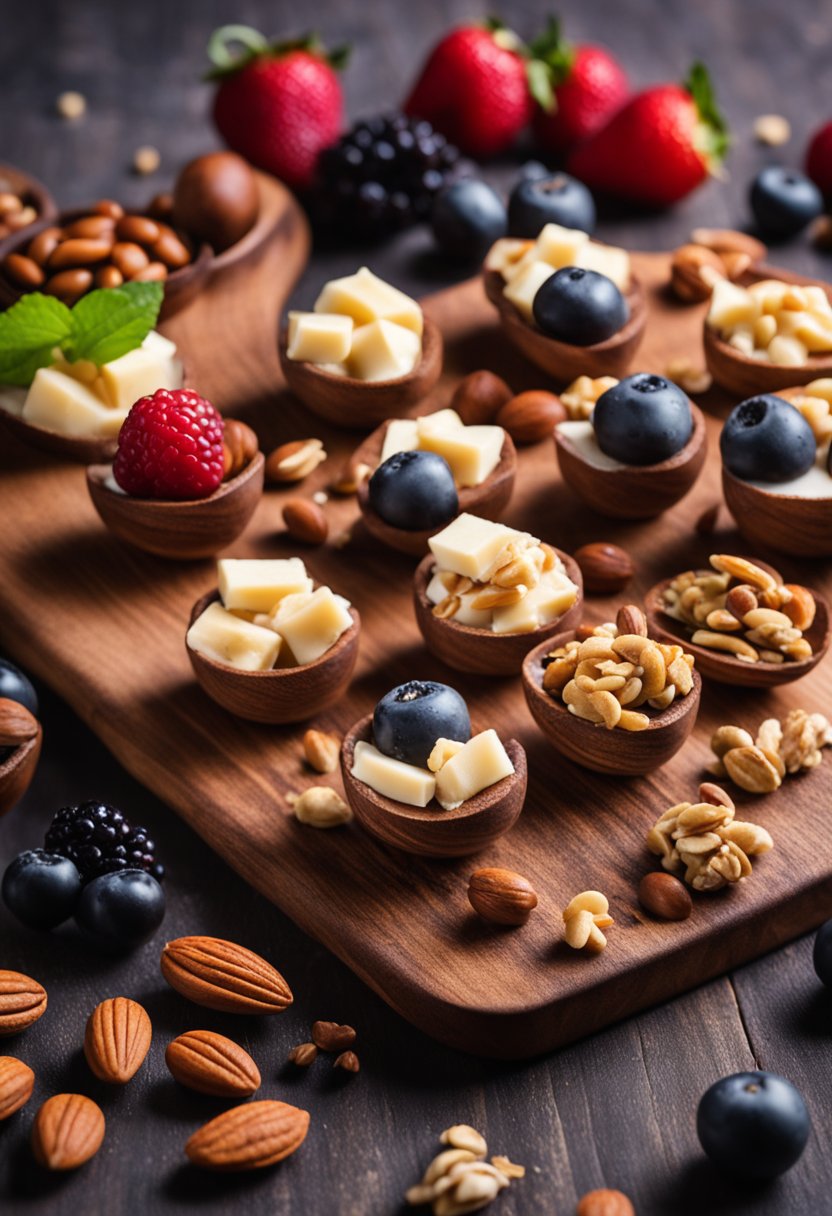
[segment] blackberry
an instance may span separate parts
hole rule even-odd
[[[85,883],[102,874],[129,869],[142,869],[160,881],[164,874],[164,867],[155,860],[155,844],[144,827],[131,825],[120,810],[109,805],[89,800],[76,806],[65,807],[58,811],[45,837],[45,848],[73,861]]]
[[[426,121],[392,113],[360,121],[334,144],[322,152],[318,161],[316,184],[309,202],[314,225],[320,235],[331,234],[341,240],[380,240],[429,216],[434,198],[462,170],[459,151]]]

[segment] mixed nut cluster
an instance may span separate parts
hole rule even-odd
[[[405,1195],[406,1204],[413,1206],[432,1205],[433,1216],[458,1216],[484,1208],[514,1180],[524,1178],[525,1168],[502,1156],[492,1156],[490,1163],[486,1161],[487,1144],[483,1136],[470,1125],[458,1124],[447,1129],[440,1135],[440,1142],[446,1147],[435,1157],[427,1168],[420,1183],[410,1188]]]
[[[710,771],[719,778],[728,777],[737,785],[749,792],[760,794],[771,792],[779,788],[786,776],[816,767],[823,761],[822,748],[832,744],[832,726],[824,715],[794,708],[783,721],[771,717],[762,722],[754,739],[746,729],[731,725],[720,726],[710,741],[715,758]]]
[[[709,299],[717,282],[736,282],[756,262],[764,258],[767,249],[761,242],[739,231],[698,228],[692,232],[690,241],[674,251],[671,267],[671,286],[675,295],[684,303],[698,303]]]
[[[0,177],[0,241],[14,233],[19,231],[33,223],[38,219],[38,212],[35,206],[9,187],[4,180]]]

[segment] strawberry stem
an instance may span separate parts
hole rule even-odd
[[[575,50],[572,44],[563,38],[559,18],[550,16],[543,32],[532,41],[529,49],[530,57],[527,64],[527,76],[531,93],[542,109],[550,113],[557,109],[556,88],[568,79],[575,57]]]
[[[350,48],[346,43],[327,53],[317,33],[312,33],[293,39],[271,42],[256,29],[243,25],[231,24],[219,28],[210,36],[207,53],[213,67],[206,75],[206,80],[217,80],[240,71],[260,58],[280,58],[294,51],[305,51],[327,62],[336,70],[343,68],[349,58]],[[232,52],[231,45],[237,43],[242,51]]]
[[[684,87],[692,97],[699,119],[698,143],[712,173],[716,171],[724,160],[731,142],[730,131],[726,120],[718,105],[712,82],[706,66],[700,61],[695,61],[691,66],[688,76],[684,83]]]

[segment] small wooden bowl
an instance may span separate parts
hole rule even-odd
[[[313,363],[290,360],[287,354],[288,330],[285,326],[281,329],[279,340],[279,355],[283,374],[290,389],[313,413],[335,426],[348,429],[370,429],[389,419],[403,416],[427,396],[436,383],[442,370],[443,344],[441,333],[435,323],[425,315],[421,358],[412,372],[405,376],[382,381],[370,382],[325,371]]]
[[[727,468],[723,467],[722,474],[723,491],[726,503],[743,535],[756,546],[767,547],[800,557],[832,557],[832,477],[830,477],[830,496],[825,498],[803,497],[770,492],[735,477]]]
[[[382,842],[412,854],[429,857],[446,858],[466,856],[484,849],[511,829],[522,811],[527,788],[527,766],[524,748],[511,738],[503,745],[515,768],[515,773],[469,799],[455,810],[444,810],[434,801],[425,808],[411,806],[385,797],[352,776],[355,744],[359,741],[372,742],[372,713],[360,720],[345,736],[341,750],[341,771],[346,798],[362,827]]]
[[[656,517],[671,507],[688,493],[696,481],[704,465],[707,452],[706,426],[702,412],[690,402],[694,425],[691,436],[686,446],[665,461],[650,466],[627,466],[611,469],[598,468],[589,463],[570,439],[562,433],[560,425],[554,428],[555,447],[560,471],[564,480],[579,497],[597,512],[610,518],[631,519],[646,519]]]
[[[449,666],[457,670],[479,675],[496,676],[518,675],[528,651],[563,631],[573,628],[580,622],[583,609],[583,581],[579,567],[572,557],[556,549],[568,576],[579,588],[575,603],[556,620],[531,632],[495,634],[491,631],[461,624],[451,619],[441,619],[433,614],[433,606],[427,597],[426,590],[437,560],[431,553],[421,561],[414,574],[413,597],[417,624],[429,650]]]
[[[509,502],[513,491],[517,466],[517,455],[513,441],[506,431],[498,465],[480,485],[458,489],[459,513],[469,513],[494,521],[501,517]],[[358,486],[357,499],[367,530],[385,545],[412,556],[423,556],[428,548],[428,540],[445,526],[415,532],[403,530],[386,523],[370,505],[368,479],[364,479]],[[388,419],[359,446],[354,455],[353,464],[364,463],[374,470],[378,465],[389,421]]]
[[[194,559],[209,557],[232,543],[247,525],[262,495],[265,463],[263,454],[258,452],[248,465],[235,477],[225,482],[207,498],[189,501],[164,501],[136,498],[113,490],[105,483],[111,472],[111,465],[97,464],[89,467],[86,474],[87,486],[94,505],[103,522],[119,538],[145,551],[165,558]]]
[[[6,814],[22,797],[28,788],[34,775],[40,755],[42,743],[42,729],[39,723],[37,734],[31,739],[13,749],[4,762],[0,763],[0,817]]]
[[[190,302],[202,286],[211,267],[213,252],[210,246],[203,243],[196,249],[194,259],[185,266],[171,272],[164,281],[164,297],[159,317],[160,321],[168,319]],[[9,253],[16,252],[47,227],[67,225],[78,219],[91,214],[91,207],[81,207],[62,212],[57,215],[53,212],[17,233],[12,234],[0,243],[0,264]],[[7,308],[26,294],[18,288],[0,270],[0,307]],[[144,214],[130,211],[126,214]]]
[[[716,682],[746,687],[772,687],[796,681],[812,670],[826,654],[830,640],[830,624],[828,606],[818,593],[812,591],[817,607],[816,616],[811,628],[803,634],[813,648],[812,657],[802,661],[789,661],[779,664],[762,661],[751,663],[738,660],[727,654],[708,649],[692,643],[689,632],[682,623],[667,615],[662,606],[662,595],[673,579],[666,579],[653,586],[645,597],[645,612],[650,636],[667,643],[681,644],[695,659],[696,668],[703,676]],[[772,567],[754,557],[755,564],[772,572]]]
[[[27,445],[62,459],[81,464],[95,464],[113,460],[117,448],[118,436],[102,437],[73,436],[30,423],[0,404],[0,424],[7,432]]]
[[[304,721],[315,716],[340,699],[347,691],[358,656],[361,621],[357,610],[350,608],[353,624],[321,657],[311,663],[294,667],[248,672],[218,662],[185,646],[197,681],[209,697],[235,716],[259,723],[282,724]],[[214,590],[201,597],[191,609],[189,628],[210,604],[220,599],[218,591]]]
[[[498,270],[483,270],[485,293],[498,311],[503,329],[510,342],[529,360],[557,381],[567,384],[583,374],[591,377],[612,376],[620,378],[626,374],[644,335],[647,319],[646,295],[639,280],[633,276],[626,298],[630,312],[627,322],[618,332],[602,342],[587,346],[579,346],[561,342],[544,334],[535,325],[528,322],[504,294],[505,280]]]
[[[527,655],[522,668],[523,690],[531,713],[540,729],[557,751],[587,769],[606,774],[632,776],[648,774],[669,761],[678,751],[693,731],[700,703],[702,679],[694,667],[693,687],[687,696],[674,701],[667,709],[659,711],[643,706],[637,710],[650,716],[650,724],[644,731],[632,732],[617,728],[611,730],[576,717],[563,702],[551,696],[543,689],[544,658],[556,645],[563,645],[574,638],[574,632],[568,632],[538,646]]]
[[[703,344],[706,364],[715,382],[740,400],[764,393],[776,393],[779,389],[804,385],[815,379],[832,375],[832,351],[809,355],[801,367],[782,366],[751,358],[733,347],[713,328],[703,321]],[[755,282],[773,278],[800,286],[814,285],[821,287],[832,301],[832,285],[785,270],[762,266],[757,266],[740,278],[741,285],[746,287]]]
[[[32,205],[39,215],[35,223],[45,220],[51,220],[58,214],[58,208],[52,195],[39,180],[20,168],[4,162],[0,162],[0,192],[10,191],[18,195],[25,205]],[[23,229],[17,230],[28,236],[33,231],[32,224]],[[16,231],[14,238],[19,235]]]

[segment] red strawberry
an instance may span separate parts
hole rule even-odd
[[[426,119],[467,155],[480,158],[492,156],[508,148],[531,119],[533,101],[529,86],[535,82],[535,70],[522,43],[514,33],[494,21],[485,25],[460,27],[447,34],[431,52],[404,106],[407,115]]]
[[[554,91],[554,104],[548,107],[538,105],[534,115],[534,132],[539,145],[546,151],[559,154],[566,152],[592,135],[621,107],[629,93],[627,78],[622,68],[612,54],[602,47],[584,44],[572,45],[561,37],[559,21],[552,17],[545,32],[531,44],[531,53],[549,67],[551,87]]]
[[[208,78],[219,81],[213,108],[214,123],[227,144],[256,166],[273,174],[294,188],[305,189],[311,185],[320,151],[334,142],[341,130],[343,117],[343,97],[336,70],[346,59],[345,48],[327,55],[314,37],[272,44],[250,27],[233,25],[214,31],[207,51],[215,67]],[[233,56],[227,46],[233,41],[243,45],[243,53]]]
[[[725,121],[717,107],[707,71],[701,63],[694,63],[684,88],[674,84],[655,86],[632,97],[601,130],[573,152],[567,163],[567,169],[592,188],[647,205],[664,206],[677,202],[702,183],[710,172],[717,170],[728,148],[729,136]]]
[[[827,200],[832,200],[832,122],[828,122],[814,133],[808,148],[806,158],[806,170],[809,177],[813,180]]]

